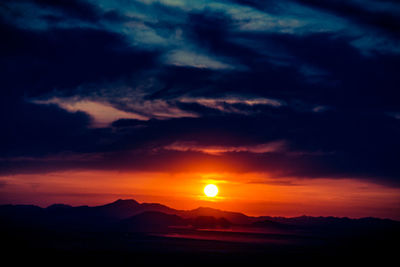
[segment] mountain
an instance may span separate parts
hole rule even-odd
[[[193,210],[183,211],[178,211],[178,215],[182,216],[184,218],[194,218],[204,216],[211,216],[217,218],[224,218],[229,221],[235,224],[248,224],[255,220],[255,219],[256,218],[247,216],[241,213],[236,212],[222,211],[222,210],[205,207],[200,207],[198,208]]]
[[[49,206],[45,209],[47,210],[52,211],[64,211],[64,210],[72,208],[72,206],[63,204],[54,204]]]
[[[62,204],[55,204],[45,208],[29,205],[0,205],[0,224],[13,226],[28,225],[32,227],[79,229],[108,229],[117,225],[125,229],[142,229],[163,228],[171,226],[191,225],[196,228],[224,228],[236,225],[273,229],[296,229],[331,232],[344,231],[379,229],[400,229],[400,222],[385,219],[369,218],[355,219],[331,217],[316,217],[304,216],[288,218],[263,216],[259,217],[252,217],[239,213],[204,207],[191,210],[178,210],[156,203],[140,203],[131,199],[121,199],[108,204],[94,207],[84,206],[74,207]]]
[[[114,218],[118,219],[122,219],[130,217],[138,214],[144,212],[152,211],[161,212],[169,214],[173,214],[177,213],[177,211],[161,204],[155,203],[140,203],[134,200],[130,199],[124,200],[120,199],[116,201],[102,206],[93,207],[93,212],[102,216]]]
[[[115,217],[120,219],[125,218],[144,212],[152,211],[165,213],[166,214],[172,214],[177,215],[183,218],[188,219],[195,218],[203,216],[211,216],[217,218],[224,218],[233,223],[238,224],[247,224],[254,220],[254,218],[245,215],[241,213],[235,212],[224,211],[217,209],[205,207],[200,207],[196,209],[190,210],[177,210],[158,203],[139,203],[133,200],[124,200],[120,199],[112,203],[102,206],[94,207],[98,213],[109,216]]]
[[[251,217],[243,214],[204,207],[191,210],[176,210],[158,203],[140,203],[134,200],[119,200],[108,204],[94,207],[84,206],[74,207],[62,204],[55,204],[45,208],[29,205],[0,205],[0,235],[6,248],[4,255],[13,255],[13,260],[21,258],[30,262],[34,259],[46,259],[50,257],[52,265],[60,259],[66,260],[71,259],[71,264],[81,262],[117,265],[118,260],[122,264],[132,263],[149,266],[152,259],[158,267],[166,263],[165,257],[175,264],[178,259],[182,259],[182,266],[197,264],[201,259],[205,259],[203,264],[228,265],[240,264],[255,265],[260,264],[260,258],[264,260],[264,265],[298,265],[300,261],[308,265],[313,260],[324,266],[337,258],[337,265],[347,262],[350,256],[354,259],[353,265],[359,265],[360,259],[366,259],[369,263],[371,255],[377,259],[376,265],[387,265],[381,259],[388,259],[388,255],[393,255],[392,262],[398,254],[395,245],[400,236],[400,222],[375,218],[352,219],[348,218],[303,216],[290,218],[265,216],[259,217]],[[287,260],[290,264],[282,264],[282,260]],[[221,257],[217,262],[215,257]]]
[[[143,232],[158,232],[168,230],[169,227],[174,226],[184,226],[188,225],[188,221],[176,215],[166,214],[161,212],[153,211],[147,211],[142,213],[120,221],[115,227],[118,231]]]
[[[45,217],[45,210],[37,206],[31,205],[0,205],[0,227],[7,226],[18,227],[26,225],[26,222],[29,222],[30,226],[34,227],[35,226],[43,224],[44,221],[40,220]]]
[[[186,225],[192,225],[196,227],[226,227],[232,223],[242,223],[246,221],[248,217],[243,214],[223,211],[209,208],[200,208],[193,210],[186,211],[173,209],[158,203],[140,203],[131,199],[124,200],[120,199],[111,203],[95,207],[83,206],[74,207],[62,204],[55,204],[45,208],[41,208],[36,206],[18,205],[4,205],[0,206],[0,219],[4,222],[10,225],[28,222],[30,226],[51,228],[86,229],[102,229],[107,228],[120,222],[125,225],[130,222],[134,225],[138,226],[146,223],[139,223],[147,220],[148,225],[169,226],[172,217],[181,226],[184,219]],[[151,225],[151,220],[159,221]],[[167,224],[163,221],[166,220]]]

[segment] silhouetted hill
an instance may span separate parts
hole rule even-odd
[[[198,208],[193,210],[185,211],[178,211],[179,215],[185,218],[194,218],[204,216],[211,216],[217,218],[224,218],[232,223],[237,224],[248,224],[252,222],[256,218],[247,216],[241,213],[236,212],[222,211],[222,210],[205,207],[200,207]]]
[[[84,206],[74,207],[62,204],[57,204],[44,208],[31,205],[0,205],[0,223],[16,226],[27,225],[31,227],[63,228],[108,229],[112,225],[120,223],[130,229],[137,227],[144,229],[145,224],[151,227],[167,227],[174,224],[181,225],[189,224],[197,228],[228,227],[232,225],[237,225],[267,228],[272,229],[298,229],[330,232],[362,230],[400,229],[400,222],[386,219],[370,218],[355,219],[331,217],[316,217],[304,216],[288,218],[263,216],[259,217],[252,217],[236,212],[232,212],[203,207],[192,210],[176,210],[157,203],[140,203],[132,199],[124,200],[120,199],[108,204],[94,207]]]
[[[94,211],[91,211],[102,216],[109,217],[117,219],[122,219],[130,217],[135,215],[141,213],[149,211],[154,211],[167,213],[171,213],[175,214],[177,211],[166,206],[156,203],[140,203],[134,200],[130,199],[124,200],[120,199],[112,203],[101,206],[90,208]]]
[[[347,218],[302,216],[290,218],[278,217],[253,217],[238,213],[203,207],[192,210],[176,210],[157,203],[139,203],[133,200],[118,200],[112,203],[93,207],[85,206],[73,207],[61,204],[57,204],[44,208],[28,205],[0,205],[0,235],[5,246],[4,255],[21,255],[11,259],[24,258],[30,263],[36,257],[41,264],[44,258],[53,257],[52,265],[60,260],[71,259],[71,265],[82,261],[82,256],[92,265],[96,262],[104,265],[106,257],[110,258],[109,265],[116,265],[115,261],[125,255],[123,265],[130,263],[140,266],[145,265],[151,260],[161,266],[166,264],[165,256],[169,257],[171,264],[184,257],[184,266],[196,264],[206,256],[204,264],[213,265],[217,256],[220,260],[215,266],[236,265],[266,265],[293,266],[314,261],[320,265],[338,265],[349,262],[349,258],[353,259],[353,265],[359,266],[362,258],[369,264],[371,256],[375,258],[377,266],[387,266],[381,260],[390,258],[393,263],[398,254],[396,244],[400,237],[400,222],[389,220],[373,218],[351,219]],[[329,264],[336,259],[335,264]],[[139,257],[141,262],[136,262]]]
[[[45,209],[51,211],[65,211],[63,210],[68,209],[72,208],[72,206],[63,204],[54,204],[49,206]]]
[[[152,211],[148,211],[122,220],[117,224],[115,229],[117,229],[120,231],[143,232],[165,231],[171,226],[181,226],[188,225],[187,221],[176,215],[167,214],[160,212]]]
[[[107,217],[121,219],[128,217],[140,212],[140,204],[136,201],[131,199],[127,200],[124,200],[120,199],[116,201],[105,205],[93,207],[91,208],[92,212],[102,216]]]
[[[39,207],[31,205],[2,205],[0,208],[0,227],[6,227],[10,226],[14,228],[17,227],[22,227],[27,226],[27,222],[30,227],[35,227],[42,224],[41,217],[42,219],[45,213],[43,209]]]

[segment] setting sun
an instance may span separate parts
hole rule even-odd
[[[209,184],[204,187],[204,192],[207,197],[214,197],[218,194],[218,190],[219,191],[217,186],[213,184]]]

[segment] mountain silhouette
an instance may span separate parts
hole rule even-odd
[[[46,208],[30,205],[0,205],[0,224],[18,226],[29,224],[30,227],[36,227],[76,229],[113,229],[117,226],[122,229],[135,231],[161,229],[172,226],[190,226],[196,228],[225,228],[235,225],[272,229],[296,229],[335,233],[339,231],[367,231],[371,229],[399,229],[400,222],[386,219],[370,218],[355,219],[332,217],[319,217],[303,216],[290,218],[265,216],[253,217],[237,212],[231,212],[205,207],[201,207],[191,210],[177,210],[158,203],[140,203],[132,199],[119,199],[114,202],[95,207],[83,206],[74,207],[62,204],[55,204]]]
[[[240,213],[204,207],[191,210],[178,210],[156,203],[140,203],[131,199],[120,199],[111,203],[98,206],[72,206],[61,204],[55,204],[45,208],[29,205],[0,205],[0,232],[3,242],[6,246],[5,255],[20,255],[30,262],[35,258],[40,258],[41,263],[45,257],[54,257],[52,265],[60,259],[73,259],[71,263],[81,262],[82,258],[91,264],[95,263],[103,264],[108,260],[110,265],[115,265],[116,260],[121,259],[121,263],[136,262],[140,259],[140,265],[148,266],[149,260],[158,266],[181,259],[185,266],[197,263],[204,258],[204,265],[219,259],[216,266],[236,265],[240,262],[244,265],[262,262],[272,265],[281,265],[282,261],[291,265],[302,263],[309,263],[311,258],[319,263],[325,264],[327,260],[337,259],[339,265],[351,258],[354,264],[358,266],[361,259],[369,259],[371,254],[377,261],[377,265],[389,265],[380,263],[390,255],[397,256],[397,247],[392,245],[400,239],[400,222],[386,219],[370,218],[352,219],[348,218],[300,216],[290,218],[265,216],[253,217]]]
[[[161,213],[163,212],[151,211],[147,211],[126,219],[121,220],[116,226],[119,231],[149,232],[156,232],[163,231],[168,229],[168,227],[175,226],[183,226],[188,225],[188,222],[184,219],[176,215]]]
[[[255,220],[255,217],[251,217],[247,216],[244,214],[236,212],[224,211],[217,209],[206,207],[199,207],[199,208],[187,211],[178,211],[178,215],[179,215],[185,218],[194,218],[202,216],[211,216],[217,218],[223,218],[235,224],[248,224]]]

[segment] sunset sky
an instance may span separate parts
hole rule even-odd
[[[78,205],[100,205],[122,198],[132,198],[142,202],[157,202],[179,209],[191,209],[203,206],[242,212],[249,215],[293,216],[298,215],[400,218],[400,2],[392,0],[291,0],[269,1],[246,0],[2,0],[0,7],[0,204],[33,204],[45,206],[55,203]],[[205,197],[203,189],[206,184],[217,184],[220,193],[214,198]]]

